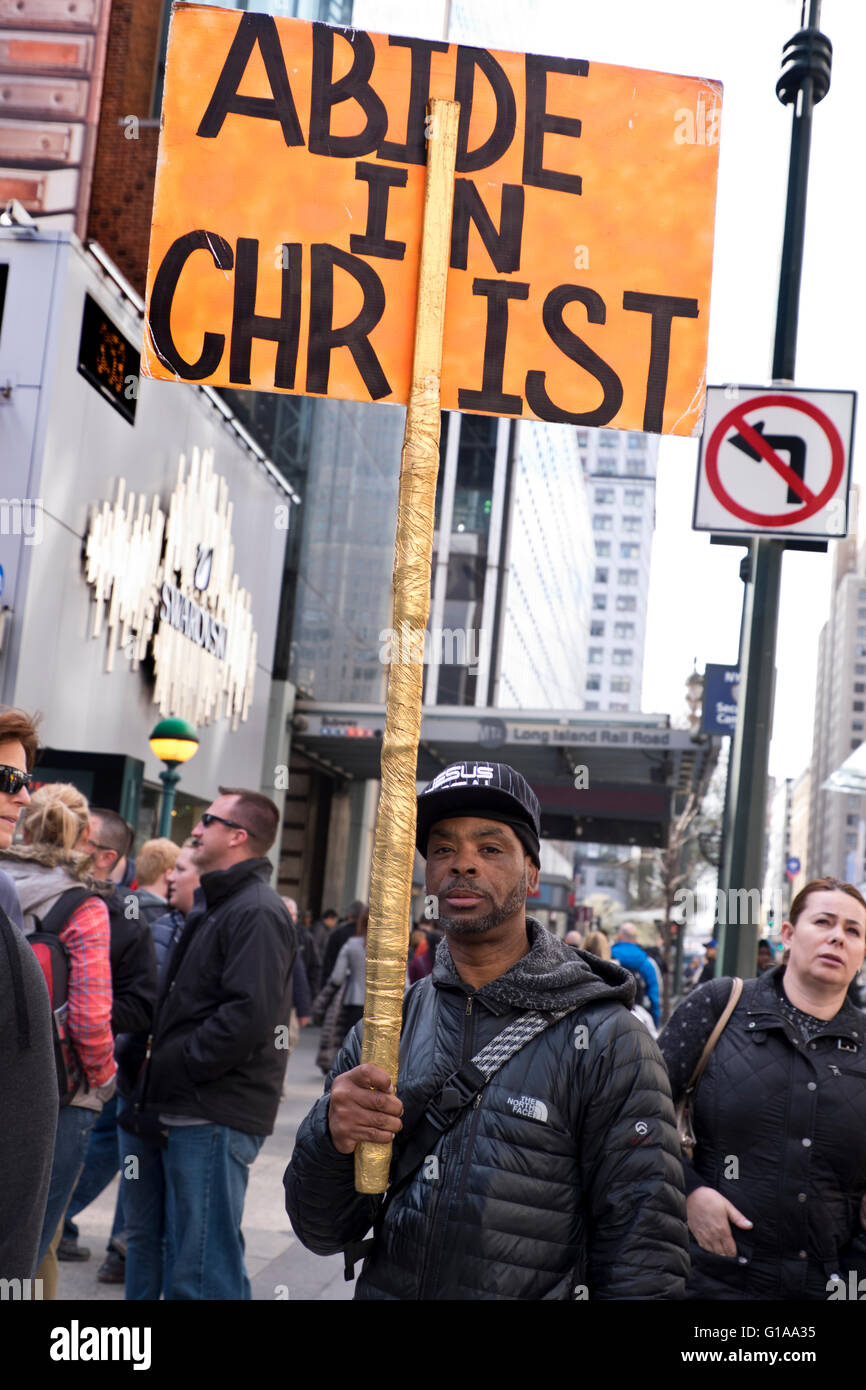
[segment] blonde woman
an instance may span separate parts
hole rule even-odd
[[[113,1094],[115,1082],[113,1039],[110,1023],[112,995],[109,955],[109,920],[104,891],[89,874],[93,859],[79,848],[89,835],[88,802],[72,784],[45,784],[33,793],[20,822],[25,843],[0,850],[0,866],[13,881],[21,904],[25,935],[32,935],[68,890],[79,889],[74,899],[68,899],[69,913],[54,929],[65,950],[68,967],[67,1057],[69,1073],[66,1093],[61,1097],[53,1164],[37,1262],[41,1263],[53,1238],[85,1160],[90,1132],[104,1103]]]

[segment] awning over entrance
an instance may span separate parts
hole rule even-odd
[[[451,763],[485,757],[512,765],[524,774],[542,803],[542,834],[555,839],[658,847],[664,844],[671,815],[681,807],[690,790],[706,781],[722,741],[671,728],[667,715],[635,714],[581,714],[431,705],[423,711],[418,777],[423,784]],[[383,705],[334,705],[299,700],[292,721],[292,746],[339,780],[378,779],[385,714]]]

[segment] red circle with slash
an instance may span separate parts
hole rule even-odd
[[[845,453],[841,438],[833,422],[815,405],[799,398],[787,395],[769,394],[751,399],[726,414],[713,431],[706,450],[705,463],[707,481],[713,494],[722,507],[738,518],[760,527],[782,527],[806,520],[824,507],[833,497],[844,473]],[[746,508],[735,501],[723,486],[719,476],[718,457],[719,448],[731,426],[735,426],[745,439],[783,478],[803,498],[804,506],[796,511],[773,515],[765,515]],[[831,450],[831,465],[827,484],[815,495],[749,424],[745,417],[747,412],[765,409],[771,405],[802,412],[815,422],[827,437]]]

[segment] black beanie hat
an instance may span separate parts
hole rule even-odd
[[[418,850],[425,858],[430,830],[439,821],[459,815],[484,817],[510,826],[536,865],[540,868],[540,806],[537,798],[523,776],[509,765],[485,762],[465,762],[452,765],[442,771],[418,796],[416,842]]]

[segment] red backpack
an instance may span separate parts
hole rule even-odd
[[[58,937],[78,907],[93,894],[86,889],[75,887],[63,893],[42,920],[34,914],[27,914],[35,923],[35,929],[27,934],[27,938],[36,955],[47,985],[52,1015],[52,1028],[60,1105],[68,1105],[84,1080],[84,1074],[75,1052],[68,1028],[69,953]]]

